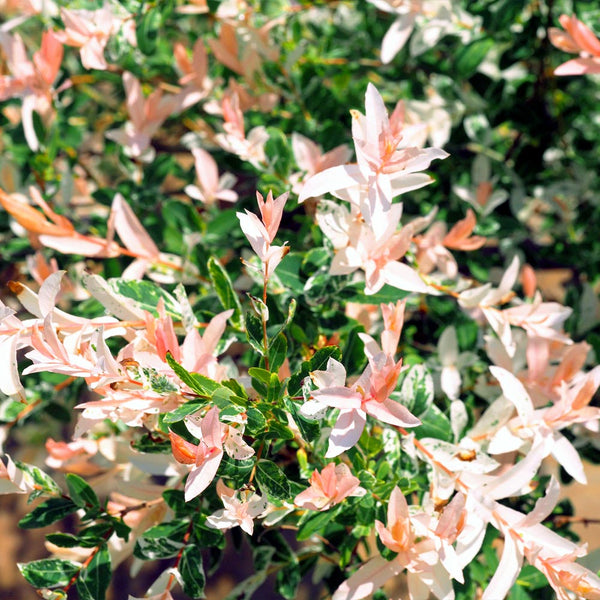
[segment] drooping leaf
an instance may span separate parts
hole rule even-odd
[[[34,510],[19,521],[19,527],[26,529],[40,528],[51,524],[78,510],[79,506],[69,499],[60,497],[61,498],[51,498],[38,505]]]
[[[30,496],[30,500],[41,495],[48,494],[46,495],[57,496],[61,494],[61,490],[57,483],[47,474],[37,467],[17,461],[15,463],[17,467],[29,476],[36,488]]]
[[[111,566],[111,558],[106,544],[103,544],[93,556],[88,565],[81,571],[77,580],[76,585],[80,600],[104,600],[106,596],[106,592],[110,583],[112,571]]]
[[[204,598],[205,577],[201,558],[200,549],[192,544],[188,544],[183,550],[179,564],[178,569],[182,579],[184,593],[194,599]]]
[[[66,586],[79,571],[80,565],[72,561],[56,559],[44,559],[26,563],[18,563],[18,568],[28,583],[37,588],[49,588],[61,586]]]
[[[183,541],[185,534],[188,530],[189,526],[189,521],[182,519],[176,519],[176,520],[158,525],[149,529],[135,541],[134,556],[144,560],[153,560],[175,557],[184,545]]]

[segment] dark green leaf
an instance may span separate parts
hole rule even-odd
[[[269,349],[269,365],[272,372],[276,373],[283,364],[287,356],[288,347],[286,335],[281,332],[273,339]]]
[[[141,536],[136,540],[136,544],[134,550],[134,556],[144,560],[154,560],[174,557],[184,545],[183,541],[186,533],[189,527],[189,520],[178,519],[173,521],[155,526],[149,529]]]
[[[80,600],[104,600],[111,580],[111,576],[112,572],[110,554],[105,543],[93,556],[90,562],[81,572],[77,580],[76,585]]]
[[[211,279],[218,297],[224,309],[233,309],[234,313],[230,318],[232,324],[238,329],[243,329],[244,325],[242,307],[238,296],[234,289],[230,278],[227,272],[215,258],[211,257],[208,262],[208,267]]]
[[[201,399],[203,400],[193,400],[189,401],[168,413],[161,415],[163,424],[173,424],[182,421],[187,416],[196,412],[207,405],[207,400]]]
[[[245,460],[236,460],[225,454],[219,467],[218,475],[226,479],[231,479],[234,483],[236,488],[238,488],[245,483],[246,483],[254,465],[254,460],[250,458]]]
[[[36,588],[49,588],[61,586],[66,586],[79,571],[80,566],[71,561],[56,559],[44,559],[27,563],[19,563],[18,568],[28,583]]]
[[[209,527],[203,523],[195,522],[192,534],[192,538],[197,548],[203,549],[212,548],[217,548],[221,549],[225,548],[225,537],[222,531],[214,528]]]
[[[153,454],[168,454],[172,452],[170,441],[166,438],[160,438],[157,434],[145,433],[139,439],[131,441],[131,447],[135,450],[139,452]],[[197,406],[193,412],[195,412],[201,406]],[[192,403],[186,403],[185,407]]]
[[[305,517],[303,517],[296,536],[298,541],[303,541],[308,539],[315,534],[323,531],[330,522],[333,521],[334,515],[331,511],[315,512],[311,511],[307,511]]]
[[[301,579],[301,572],[298,560],[295,556],[294,559],[277,572],[276,581],[276,589],[283,597],[289,600],[292,600],[297,597],[297,589]]]
[[[69,499],[60,497],[62,498],[51,498],[37,506],[34,510],[19,521],[19,527],[26,529],[40,528],[51,524],[78,510],[79,506]]]
[[[290,495],[290,486],[287,478],[281,469],[271,461],[265,460],[259,460],[257,464],[256,473],[256,477],[258,484],[263,492],[269,494],[275,498],[288,499]]]
[[[201,558],[200,549],[191,544],[186,546],[182,553],[181,559],[178,567],[183,583],[182,587],[185,594],[195,599],[200,598],[204,598],[205,577]]]
[[[329,358],[333,358],[339,361],[341,358],[341,352],[339,348],[335,346],[327,346],[316,351],[312,358],[308,361],[304,361],[301,366],[300,371],[291,376],[288,385],[288,391],[291,396],[296,396],[301,389],[303,379],[308,376],[311,371],[326,369]]]
[[[284,404],[286,408],[291,415],[299,430],[304,440],[308,442],[312,442],[318,438],[320,434],[320,427],[318,423],[308,420],[301,415],[295,403],[287,397],[284,400]]]
[[[252,313],[247,313],[245,321],[247,339],[250,345],[262,356],[264,356],[263,329],[261,320]]]
[[[166,355],[167,364],[168,363],[180,379],[189,387],[200,396],[210,397],[220,387],[220,384],[205,376],[195,373],[191,373],[178,363],[175,360],[169,352]]]
[[[489,50],[494,46],[494,40],[491,38],[481,38],[459,49],[454,59],[454,66],[459,74],[463,77],[468,77],[473,74],[484,59]]]
[[[88,509],[91,508],[100,508],[100,503],[96,494],[89,484],[79,476],[69,472],[65,477],[71,498],[78,506]]]
[[[271,279],[272,282],[277,281],[281,286],[290,290],[293,294],[298,295],[303,293],[305,283],[304,278],[300,276],[300,271],[303,259],[303,254],[298,252],[290,252],[281,261]]]
[[[136,35],[138,47],[141,52],[147,55],[152,55],[156,50],[156,46],[158,35],[158,31],[162,20],[160,7],[156,6],[149,9],[143,14],[136,27]]]
[[[52,534],[46,534],[46,540],[56,546],[63,548],[70,548],[80,546],[80,539],[76,536],[71,534],[61,533],[56,533]]]
[[[252,406],[246,410],[247,419],[246,430],[247,434],[253,437],[257,437],[265,431],[267,425],[267,421],[260,409]]]

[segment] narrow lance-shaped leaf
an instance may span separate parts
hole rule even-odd
[[[233,287],[232,282],[227,272],[215,258],[211,257],[208,262],[209,273],[217,294],[222,305],[225,310],[233,308],[234,312],[230,319],[232,324],[238,329],[243,329],[244,325],[244,321],[241,304],[238,296]]]

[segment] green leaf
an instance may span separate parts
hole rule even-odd
[[[32,465],[31,465],[17,461],[15,463],[17,467],[30,477],[37,489],[30,495],[30,500],[41,495],[45,494],[53,496],[58,496],[62,493],[60,488],[52,478],[42,470]]]
[[[301,389],[303,379],[308,376],[311,371],[326,369],[329,358],[333,358],[339,361],[341,358],[341,352],[339,348],[335,346],[327,346],[316,351],[312,358],[308,361],[304,361],[301,366],[300,371],[291,376],[288,385],[288,393],[292,396],[296,396]]]
[[[184,545],[183,541],[186,533],[189,527],[189,520],[177,519],[173,521],[155,526],[149,529],[141,536],[136,541],[133,554],[138,558],[145,560],[151,560],[171,558],[177,555],[180,550]]]
[[[225,310],[233,309],[234,313],[230,318],[232,324],[238,329],[244,329],[244,322],[241,303],[238,296],[233,287],[232,282],[227,272],[215,258],[211,257],[208,262],[208,267],[210,276],[221,304]]]
[[[260,368],[256,367],[252,367],[248,369],[248,373],[251,377],[252,386],[256,392],[262,396],[266,397],[268,393],[268,389],[270,384],[271,372],[265,369]]]
[[[420,416],[422,424],[414,429],[416,438],[420,439],[426,437],[431,437],[447,441],[452,441],[453,435],[450,422],[448,418],[436,405],[432,404],[429,409],[425,414]]]
[[[352,283],[338,291],[339,298],[347,302],[353,302],[363,304],[369,304],[394,303],[401,299],[407,297],[410,293],[398,289],[386,284],[377,293],[369,295],[365,294],[364,289],[364,283]]]
[[[318,438],[320,434],[320,427],[317,423],[304,418],[300,413],[295,403],[290,398],[286,397],[284,400],[284,406],[291,415],[301,434],[303,439],[308,442],[312,442]]]
[[[108,280],[108,286],[116,294],[128,299],[131,303],[139,309],[147,311],[154,316],[158,318],[159,314],[156,308],[160,300],[163,300],[166,314],[177,320],[181,320],[181,310],[178,301],[161,287],[153,282],[146,280],[126,280],[118,278],[112,278]]]
[[[106,592],[110,583],[112,571],[110,555],[106,544],[103,544],[94,555],[89,563],[81,572],[77,580],[76,585],[80,600],[104,600],[106,596]]]
[[[158,35],[158,31],[162,20],[160,6],[150,8],[143,14],[136,27],[136,37],[139,50],[146,55],[153,55],[156,50]]]
[[[69,499],[60,497],[62,498],[51,498],[40,504],[30,513],[20,520],[18,524],[20,528],[27,529],[40,528],[51,524],[78,510],[79,506]]]
[[[403,404],[415,415],[419,418],[427,412],[433,401],[434,397],[434,387],[433,380],[429,371],[423,364],[418,364],[412,366],[402,382],[400,393],[400,397]]]
[[[69,548],[76,547],[80,545],[80,539],[76,536],[71,534],[61,533],[56,533],[52,534],[46,534],[46,540],[56,546],[63,548]]]
[[[275,272],[270,279],[271,283],[277,283],[281,287],[286,288],[295,295],[303,294],[305,282],[303,277],[301,277],[300,272],[303,260],[303,254],[298,252],[290,252],[282,259]]]
[[[272,419],[269,423],[267,432],[265,435],[265,439],[268,439],[280,441],[292,440],[294,438],[294,434],[290,428],[283,422],[276,419]]]
[[[195,520],[192,535],[193,541],[197,548],[202,549],[213,548],[224,549],[226,542],[224,534],[221,530],[209,527],[203,523],[199,523]]]
[[[267,424],[267,420],[261,411],[253,406],[247,408],[246,414],[247,416],[246,433],[250,436],[255,438],[262,434],[266,430]]]
[[[246,334],[248,342],[261,356],[264,356],[263,331],[261,320],[252,313],[247,313],[245,321],[246,329]]]
[[[297,597],[297,589],[302,577],[298,560],[294,555],[294,559],[277,572],[276,579],[276,589],[283,597],[289,600],[292,600]]]
[[[65,477],[71,498],[78,506],[88,509],[91,508],[100,508],[100,503],[96,494],[89,484],[79,476],[69,472]]]
[[[131,447],[138,452],[150,454],[170,454],[172,451],[170,442],[168,438],[161,439],[157,434],[145,433],[139,438],[131,441]],[[191,403],[187,403],[183,406],[186,406]],[[199,408],[198,406],[193,412]]]
[[[318,512],[308,511],[301,521],[296,537],[298,541],[303,541],[308,539],[318,532],[323,531],[329,523],[333,520],[334,516],[331,511],[320,511]]]
[[[223,478],[232,480],[237,488],[246,483],[254,465],[254,460],[251,458],[243,460],[236,460],[225,454],[219,467],[218,475]]]
[[[36,588],[48,588],[61,586],[62,587],[66,586],[79,571],[81,566],[71,561],[56,559],[43,559],[27,563],[18,563],[18,567],[21,573],[30,585]]]
[[[277,402],[280,398],[283,387],[278,377],[277,373],[274,372],[270,374],[270,379],[268,387],[267,396],[266,401],[272,404]]]
[[[287,356],[288,346],[286,335],[281,332],[272,340],[269,349],[269,365],[272,372],[276,373],[283,364]]]
[[[196,373],[191,373],[178,363],[168,351],[166,357],[167,362],[171,367],[179,378],[189,387],[200,396],[211,397],[212,395],[221,385],[207,377]]]
[[[291,493],[289,483],[287,478],[281,469],[271,461],[262,459],[258,461],[256,471],[256,477],[258,484],[263,492],[269,494],[275,498],[288,499]]]
[[[205,577],[201,558],[200,549],[191,543],[184,548],[178,568],[180,574],[182,579],[183,585],[183,592],[192,598],[204,598]]]
[[[162,496],[170,509],[175,513],[175,517],[179,518],[197,510],[200,499],[196,498],[188,503],[186,503],[183,490],[174,490],[170,489],[163,492]]]
[[[469,77],[474,73],[487,54],[489,50],[493,47],[495,42],[492,38],[482,38],[460,48],[454,59],[454,66],[458,74],[463,77]]]
[[[521,586],[526,588],[529,590],[534,590],[539,589],[548,585],[548,582],[545,576],[537,569],[531,565],[525,565],[519,575],[516,582],[516,586]]]
[[[269,338],[270,336],[269,347],[273,344],[277,336],[281,333],[288,327],[292,320],[295,314],[297,306],[296,300],[292,298],[289,302],[288,307],[288,312],[284,322],[277,328],[271,329],[269,331]]]
[[[187,416],[196,412],[207,405],[207,400],[191,400],[168,413],[161,414],[162,422],[166,424],[172,424],[181,421]]]

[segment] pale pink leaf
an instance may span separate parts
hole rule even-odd
[[[143,257],[150,258],[155,258],[159,256],[159,251],[156,245],[151,238],[121,194],[116,194],[113,201],[111,211],[114,215],[114,227],[123,243],[129,250]]]

